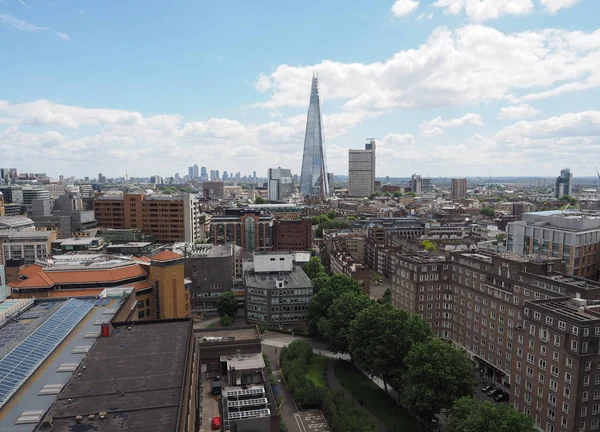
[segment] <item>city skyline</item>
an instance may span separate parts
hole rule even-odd
[[[336,0],[319,7],[322,35],[305,35],[304,28],[314,20],[314,3],[293,6],[271,3],[268,15],[264,9],[238,3],[234,18],[232,3],[204,5],[183,1],[176,10],[156,1],[147,2],[142,16],[134,5],[112,4],[86,5],[84,10],[69,4],[50,5],[39,1],[28,2],[30,9],[17,2],[4,3],[0,9],[0,36],[8,50],[2,62],[8,72],[0,85],[0,165],[17,167],[22,171],[91,177],[90,162],[107,177],[124,176],[126,157],[137,176],[185,174],[190,161],[209,166],[227,167],[232,171],[256,171],[265,177],[268,169],[279,165],[300,174],[307,103],[305,92],[314,70],[319,72],[324,131],[330,173],[347,175],[348,149],[359,147],[366,135],[377,139],[379,176],[408,177],[414,172],[444,177],[484,175],[489,169],[493,176],[552,176],[566,165],[579,176],[593,176],[600,157],[600,113],[595,104],[600,92],[596,57],[600,49],[600,32],[595,21],[600,5],[590,0],[522,0],[519,8],[491,0],[465,9],[461,1],[393,0],[376,4],[361,1],[350,7]],[[372,28],[371,32],[356,32],[356,28]],[[104,25],[111,16],[110,32]]]

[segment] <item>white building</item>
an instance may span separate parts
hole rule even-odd
[[[294,187],[292,174],[290,169],[274,168],[270,168],[268,172],[268,200],[273,201],[280,202],[285,200],[294,193]]]
[[[376,145],[375,140],[371,139],[365,145],[365,149],[349,149],[349,156],[348,185],[348,194],[352,197],[367,197],[375,191]]]

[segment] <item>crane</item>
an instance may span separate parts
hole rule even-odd
[[[600,170],[599,172],[598,167],[595,167],[596,170],[598,175],[599,181],[600,179]]]

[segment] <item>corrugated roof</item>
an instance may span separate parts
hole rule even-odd
[[[19,272],[19,274],[25,276],[29,277],[34,275],[42,271],[42,266],[38,264],[31,264],[23,269],[23,270]]]
[[[75,289],[57,290],[50,293],[48,297],[56,298],[65,297],[83,297],[87,296],[94,297],[98,296],[104,289],[102,288],[91,288],[89,289]]]

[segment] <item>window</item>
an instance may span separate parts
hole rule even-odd
[[[569,407],[568,403],[564,402],[563,402],[562,406],[562,410],[563,412],[568,414]]]
[[[540,369],[545,370],[546,370],[546,361],[542,359],[539,359],[538,365]]]
[[[554,395],[550,394],[548,397],[548,403],[553,406],[556,406],[556,397]]]

